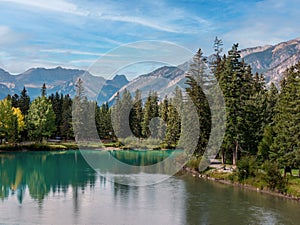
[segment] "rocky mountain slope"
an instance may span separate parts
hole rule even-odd
[[[263,73],[265,75],[267,86],[274,82],[278,87],[283,76],[283,72],[288,68],[300,61],[300,38],[296,39],[274,45],[260,46],[241,50],[241,55],[247,63],[251,65],[253,72]],[[183,71],[188,69],[188,63],[175,67],[164,66],[148,74],[141,75],[123,87],[120,91],[121,93],[125,88],[133,93],[137,89],[142,90],[142,97],[146,97],[150,90],[155,90],[161,98],[166,95],[171,96],[176,86],[185,87],[185,76]],[[113,101],[114,95],[109,101]]]
[[[139,76],[122,87],[119,91],[121,93],[126,89],[133,94],[138,88],[141,92],[142,96],[141,96],[144,100],[147,98],[150,91],[154,91],[157,92],[159,98],[163,98],[166,96],[171,97],[176,87],[185,88],[185,73],[181,66],[176,67],[174,66],[164,66],[157,69],[150,73]],[[113,103],[116,92],[109,100],[109,102]]]
[[[0,98],[4,98],[8,94],[19,94],[22,89],[23,89],[24,85],[28,91],[28,93],[32,99],[40,95],[40,91],[43,83],[46,83],[47,89],[47,93],[49,94],[57,92],[64,94],[69,94],[74,97],[75,93],[75,86],[79,76],[83,81],[85,85],[85,91],[88,96],[95,99],[98,97],[102,101],[106,101],[119,89],[123,86],[129,82],[124,75],[117,75],[111,80],[106,80],[102,77],[94,76],[88,72],[83,70],[71,69],[67,69],[60,67],[56,68],[49,69],[41,68],[34,68],[30,69],[23,73],[16,75],[12,75],[6,71],[0,68]],[[101,89],[106,90],[105,94],[101,93]]]
[[[257,47],[245,49],[241,51],[241,55],[248,64],[250,64],[254,72],[264,73],[267,83],[269,84],[272,82],[278,85],[283,76],[283,72],[288,68],[300,61],[300,38],[297,39],[294,39],[289,41],[280,43],[276,45],[270,45],[261,47]]]

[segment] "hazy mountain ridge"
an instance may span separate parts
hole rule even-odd
[[[105,88],[109,92],[115,93],[120,87],[128,83],[127,78],[123,75],[117,75],[111,80],[107,80],[102,77],[94,76],[88,72],[84,70],[72,69],[67,69],[59,67],[49,69],[43,68],[32,68],[28,70],[23,73],[16,75],[12,75],[8,72],[0,68],[0,98],[4,98],[8,94],[19,94],[25,85],[31,98],[34,98],[40,95],[40,91],[43,84],[46,83],[48,95],[57,92],[63,94],[69,94],[73,97],[75,94],[75,88],[76,82],[80,77],[85,84],[85,89],[86,95],[92,98],[97,98],[101,88]],[[107,100],[112,94],[108,96],[103,100]]]

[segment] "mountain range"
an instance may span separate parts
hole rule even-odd
[[[60,67],[50,69],[42,68],[33,68],[28,70],[23,73],[16,75],[12,75],[8,72],[0,68],[0,97],[1,99],[7,96],[7,94],[19,94],[25,85],[31,98],[34,98],[40,95],[41,86],[46,82],[48,94],[57,92],[65,94],[75,95],[75,85],[78,78],[83,76],[83,81],[89,85],[84,86],[86,94],[101,103],[112,99],[115,93],[120,89],[122,90],[126,88],[133,91],[138,87],[146,95],[154,86],[156,91],[162,96],[170,92],[179,84],[180,86],[184,85],[184,70],[187,66],[187,62],[177,67],[173,66],[164,66],[157,69],[150,73],[141,75],[129,82],[125,75],[117,75],[111,80],[107,80],[103,77],[95,76],[84,70],[72,69],[67,69]],[[254,72],[262,73],[264,74],[268,85],[272,82],[278,86],[285,70],[289,67],[300,61],[300,38],[280,43],[276,45],[271,45],[248,48],[241,50],[241,55],[245,62],[249,64]]]
[[[267,85],[269,85],[272,81],[275,85],[279,86],[280,81],[283,76],[283,72],[288,68],[300,61],[300,38],[280,43],[276,45],[272,45],[262,46],[252,48],[248,48],[241,51],[241,56],[244,58],[245,62],[249,64],[254,72],[263,73],[265,76]]]
[[[45,83],[47,88],[47,95],[57,92],[63,94],[69,94],[73,97],[75,94],[75,87],[77,80],[81,77],[87,85],[84,86],[85,88],[86,95],[94,99],[98,98],[101,102],[105,101],[118,90],[129,82],[125,76],[126,75],[117,75],[111,80],[106,80],[105,78],[98,76],[94,76],[85,70],[71,69],[66,69],[61,67],[51,68],[52,69],[40,68],[32,68],[23,73],[16,75],[12,75],[0,68],[0,98],[4,98],[9,94],[19,94],[25,85],[29,95],[33,99],[40,95],[42,85]],[[103,90],[99,93],[99,87]]]

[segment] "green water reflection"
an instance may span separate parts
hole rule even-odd
[[[66,192],[69,187],[85,189],[87,185],[91,187],[95,186],[95,181],[97,177],[97,173],[90,166],[79,151],[63,151],[59,152],[52,152],[0,153],[0,199],[4,199],[12,195],[17,194],[19,203],[22,203],[24,195],[25,189],[28,188],[31,198],[41,202],[47,194],[51,192],[55,193],[58,191]],[[129,165],[142,166],[152,165],[162,161],[175,152],[171,150],[167,151],[109,151],[110,155],[120,161]],[[98,151],[85,151],[85,154],[94,158],[100,157],[103,153]]]
[[[111,182],[96,173],[85,160],[80,151],[67,151],[63,152],[40,152],[0,153],[0,224],[109,224],[150,224],[170,224],[174,225],[191,224],[299,224],[300,218],[300,203],[296,201],[291,201],[216,183],[201,180],[189,175],[173,176],[162,182],[152,185],[138,187],[123,185]],[[159,162],[173,152],[165,151],[141,152],[131,151],[111,151],[110,156],[134,165],[147,165]],[[104,152],[90,151],[93,157]]]
[[[88,185],[93,186],[96,178],[96,172],[91,168],[88,165],[81,155],[82,154],[74,152],[68,151],[70,152],[57,152],[53,153],[49,152],[38,152],[16,153],[4,153],[0,154],[0,199],[4,199],[11,195],[17,194],[19,202],[22,203],[25,189],[28,187],[29,193],[32,198],[41,202],[47,194],[51,191],[54,193],[58,191],[66,192],[69,186],[85,188]]]

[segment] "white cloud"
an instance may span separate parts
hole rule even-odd
[[[68,54],[79,55],[96,56],[101,56],[105,55],[102,53],[98,53],[92,52],[82,51],[67,49],[43,49],[39,51],[42,52],[55,53]]]
[[[121,22],[125,22],[132,23],[140,25],[158,30],[163,31],[174,33],[182,33],[182,29],[181,31],[173,27],[160,23],[156,23],[152,20],[146,19],[146,18],[130,16],[121,16],[109,14],[100,14],[99,16],[101,19],[115,21]]]
[[[239,42],[241,48],[246,48],[250,47],[276,44],[280,42],[295,38],[300,36],[299,17],[299,12],[300,2],[297,0],[265,0],[258,2],[250,8],[244,9],[243,17],[235,21],[231,21],[232,26],[231,30],[225,32],[221,37],[225,43],[230,45],[234,42]]]
[[[0,46],[3,47],[3,46],[7,47],[13,44],[19,43],[21,41],[25,38],[26,38],[25,35],[20,34],[12,30],[10,27],[6,26],[0,26]]]
[[[68,13],[85,16],[88,15],[88,12],[83,10],[79,10],[77,6],[75,4],[68,2],[64,0],[53,0],[49,1],[41,0],[0,0],[0,2],[5,2],[12,3],[34,7],[46,10],[61,12]]]

